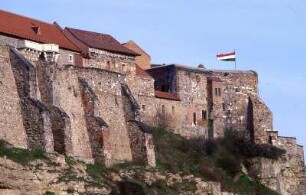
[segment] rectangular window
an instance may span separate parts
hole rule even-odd
[[[215,88],[215,96],[219,95],[218,94],[218,90],[219,89]]]
[[[175,108],[176,107],[172,106],[172,114],[176,113],[175,112]]]
[[[146,110],[146,106],[144,105],[142,105],[142,110],[145,111]]]
[[[196,127],[196,113],[194,111],[193,116],[193,123]]]

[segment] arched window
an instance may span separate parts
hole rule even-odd
[[[207,111],[206,110],[202,110],[202,121],[208,120],[207,119]]]
[[[196,113],[194,111],[193,116],[193,124],[196,125]]]

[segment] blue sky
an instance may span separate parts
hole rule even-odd
[[[154,63],[177,63],[192,66],[196,66],[201,63],[212,69],[234,69],[234,64],[230,62],[220,62],[215,60],[215,55],[220,52],[230,51],[236,48],[237,56],[237,65],[239,69],[254,70],[258,72],[259,78],[260,95],[274,113],[274,129],[279,130],[282,136],[297,136],[299,144],[306,145],[306,63],[306,0],[300,0],[211,0],[130,0],[89,0],[85,1],[77,0],[29,0],[25,1],[15,0],[1,0],[0,9],[6,10],[39,19],[48,22],[57,21],[62,27],[67,26],[111,34],[122,43],[131,39],[141,45],[151,56]]]

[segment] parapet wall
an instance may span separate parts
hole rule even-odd
[[[33,149],[39,148],[49,152],[55,151],[63,154],[70,155],[86,160],[110,165],[127,161],[140,161],[155,166],[154,144],[149,126],[166,127],[176,133],[188,138],[197,137],[219,137],[227,129],[247,132],[250,137],[258,143],[268,143],[284,149],[288,152],[282,159],[275,161],[264,159],[259,159],[260,163],[259,176],[266,185],[284,194],[302,194],[305,177],[303,148],[297,144],[294,138],[280,137],[273,129],[272,122],[272,114],[268,107],[259,99],[257,85],[258,81],[257,74],[251,71],[216,71],[198,70],[194,72],[187,68],[166,67],[164,72],[159,70],[154,73],[161,79],[159,83],[150,77],[143,77],[132,74],[126,75],[102,69],[59,64],[41,59],[37,61],[29,61],[23,54],[14,48],[0,47],[0,99],[2,115],[0,117],[0,137],[15,146]],[[154,86],[165,90],[162,97],[154,90]],[[65,56],[71,54],[63,52]]]

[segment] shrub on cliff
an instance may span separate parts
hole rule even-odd
[[[254,157],[266,157],[275,159],[281,156],[284,152],[284,151],[269,145],[257,145],[245,139],[236,133],[231,131],[227,132],[223,138],[207,140],[203,138],[200,138],[188,140],[178,135],[172,133],[164,129],[154,129],[153,133],[155,148],[157,163],[157,167],[161,170],[173,172],[181,172],[185,174],[192,174],[209,181],[217,181],[221,183],[223,190],[246,194],[256,194],[256,192],[260,192],[262,194],[278,194],[262,185],[256,180],[252,181],[246,176],[242,174],[242,165],[245,160]]]

